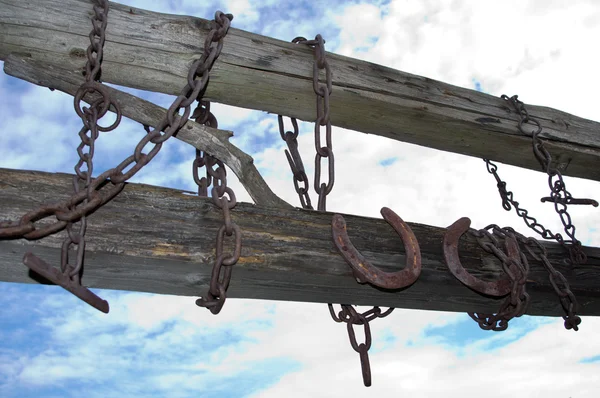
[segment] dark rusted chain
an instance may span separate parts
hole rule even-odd
[[[221,51],[224,37],[230,25],[231,15],[217,11],[211,29],[205,41],[203,54],[198,60],[194,61],[188,74],[188,80],[186,85],[170,107],[162,121],[145,135],[136,146],[134,153],[115,167],[106,171],[94,179],[88,189],[96,192],[93,200],[83,203],[87,197],[87,192],[79,192],[63,202],[51,205],[44,205],[26,214],[17,222],[0,222],[0,238],[15,238],[38,239],[59,231],[65,228],[68,222],[76,221],[101,207],[119,193],[126,181],[132,177],[158,154],[164,142],[176,133],[186,123],[191,112],[191,104],[197,100],[201,100],[208,83],[210,70]],[[38,228],[35,223],[54,215],[57,220]],[[105,92],[101,84],[94,83],[93,87],[86,85],[82,86],[87,90],[98,90],[101,94]],[[77,104],[84,96],[86,91],[82,91],[74,98]],[[103,102],[102,111],[116,104]],[[152,147],[146,154],[143,149],[148,145]],[[91,68],[93,74],[96,68]],[[179,113],[183,107],[183,114]],[[98,128],[102,131],[107,128]]]
[[[309,194],[309,184],[307,175],[298,148],[297,138],[299,133],[297,120],[290,117],[294,132],[285,130],[283,116],[278,114],[278,121],[280,136],[286,142],[288,149],[285,150],[285,154],[292,172],[294,187],[298,195],[303,208],[313,210]]]
[[[486,330],[501,331],[506,330],[509,321],[514,318],[522,316],[526,311],[529,304],[530,298],[526,291],[526,282],[529,271],[529,264],[526,257],[520,248],[515,235],[513,231],[508,229],[500,229],[497,225],[492,225],[478,231],[473,230],[469,230],[469,233],[475,236],[480,246],[486,251],[493,254],[501,260],[503,270],[510,280],[510,290],[509,294],[502,304],[498,312],[493,314],[477,313],[468,313],[471,318],[477,322],[481,329]],[[504,238],[506,253],[502,250],[499,241],[496,236],[500,236]]]
[[[548,273],[550,282],[554,289],[566,314],[563,316],[564,322],[564,327],[568,330],[572,329],[578,332],[578,326],[581,322],[581,318],[576,314],[579,306],[576,298],[570,288],[570,286],[564,275],[554,268],[548,258],[546,248],[537,240],[530,237],[526,237],[518,233],[511,228],[505,227],[511,231],[534,259],[541,262],[543,266]]]
[[[208,174],[213,183],[211,194],[214,203],[221,208],[223,215],[223,223],[217,233],[216,243],[215,262],[213,267],[209,289],[205,297],[196,300],[197,305],[208,309],[215,315],[220,312],[226,300],[226,293],[231,280],[232,272],[232,266],[236,264],[241,254],[241,231],[239,227],[231,218],[230,211],[237,203],[235,195],[232,189],[227,186],[226,171],[224,164],[212,156],[205,154],[204,159]],[[234,248],[231,254],[227,255],[224,254],[224,242],[226,236],[233,236],[234,240]]]
[[[315,160],[315,167],[314,188],[318,196],[317,211],[326,211],[326,197],[332,190],[335,180],[334,157],[332,145],[332,127],[330,117],[329,99],[333,88],[331,69],[325,55],[325,42],[321,35],[317,35],[314,40],[308,40],[302,37],[296,37],[292,42],[313,47],[314,51],[313,76],[313,87],[317,100],[317,115],[315,123],[314,136],[316,153]],[[368,351],[370,344],[370,331],[368,322],[377,317],[386,316],[393,311],[393,308],[388,309],[382,316],[380,308],[376,307],[362,314],[337,318],[333,311],[333,304],[328,304],[331,315],[336,322],[346,322],[351,343],[360,356],[363,379],[365,386],[371,386],[371,375]],[[280,136],[288,144],[285,153],[293,175],[294,187],[299,197],[303,209],[313,209],[309,194],[309,184],[301,156],[298,150],[297,138],[299,134],[297,120],[291,117],[293,131],[285,131],[283,117],[279,114],[278,121]],[[354,336],[353,325],[363,324],[366,330],[369,330],[369,344],[357,344]],[[325,157],[327,161],[327,182],[321,180],[321,162]],[[356,313],[353,307],[342,303],[342,313],[347,314]],[[320,83],[319,74],[321,70],[325,70],[325,83]],[[322,145],[322,135],[321,126],[325,126],[325,146]],[[361,322],[358,322],[356,317],[360,317]]]
[[[223,218],[223,223],[217,232],[215,256],[208,292],[205,296],[196,300],[197,305],[206,308],[213,314],[219,314],[226,300],[227,290],[231,280],[232,272],[232,266],[236,264],[241,254],[241,231],[238,225],[231,219],[230,210],[236,206],[237,202],[234,191],[227,186],[227,175],[224,163],[205,152],[196,149],[196,156],[192,164],[193,178],[198,187],[198,197],[207,197],[208,188],[212,183],[211,195],[213,202],[222,210]],[[210,102],[200,100],[192,115],[196,122],[214,128],[218,127],[217,119],[210,111]],[[224,243],[226,236],[234,238],[234,248],[231,254],[224,255]],[[226,26],[222,26],[218,32],[220,39],[218,43],[219,53],[222,46],[222,39],[226,34],[229,27],[229,22]],[[212,45],[209,39],[213,34],[212,30],[205,43],[205,54],[209,54],[207,58],[211,67],[218,55],[211,58],[210,54],[206,52],[206,47]],[[206,177],[200,177],[199,171],[206,166]],[[229,21],[233,19],[232,14],[226,14]],[[200,64],[198,69],[208,70]]]
[[[119,125],[121,118],[121,112],[118,104],[111,99],[104,87],[99,84],[109,8],[108,0],[97,0],[93,7],[92,29],[89,35],[90,43],[87,50],[87,60],[85,68],[85,81],[79,88],[75,96],[74,109],[82,120],[83,126],[79,132],[80,141],[77,152],[79,158],[74,168],[76,174],[73,179],[73,195],[85,194],[81,203],[84,208],[94,203],[102,203],[102,197],[93,189],[92,180],[95,143],[101,130],[105,132],[115,129]],[[103,313],[109,313],[109,303],[102,299],[81,285],[86,241],[87,217],[84,212],[78,220],[63,220],[67,233],[62,245],[60,270],[53,267],[30,252],[26,253],[23,259],[24,264],[29,268],[54,283],[61,286]],[[115,122],[106,128],[99,126],[98,122],[107,112],[111,105],[115,110],[117,117]],[[88,107],[82,106],[81,100],[86,93],[100,93],[100,98],[92,103]],[[62,211],[66,212],[80,212],[76,204],[71,203],[66,209],[57,208],[56,217],[60,220]],[[69,250],[74,246],[76,257],[74,264],[69,259]]]
[[[539,136],[542,131],[541,123],[529,114],[523,102],[519,100],[517,95],[510,97],[502,95],[502,99],[510,103],[520,117],[518,128],[521,133],[532,137],[532,147],[534,155],[548,176],[548,183],[550,190],[550,196],[541,198],[541,202],[553,202],[555,210],[559,216],[564,228],[564,232],[570,239],[565,240],[561,233],[554,233],[537,222],[535,218],[528,215],[528,211],[520,207],[518,202],[514,200],[512,192],[507,190],[505,182],[501,180],[497,173],[497,166],[488,159],[483,159],[486,163],[488,172],[495,177],[503,208],[509,212],[513,206],[519,216],[525,221],[526,225],[546,239],[554,239],[568,250],[572,264],[584,264],[587,260],[587,256],[583,251],[581,242],[575,236],[576,227],[572,224],[571,217],[566,208],[569,204],[589,205],[598,206],[598,202],[592,199],[574,199],[567,189],[560,170],[554,166],[552,157]],[[533,127],[534,131],[529,131],[525,128],[528,124]]]
[[[97,0],[94,6],[93,29],[90,35],[90,46],[87,51],[88,61],[85,69],[86,81],[75,94],[75,111],[82,119],[84,127],[80,132],[81,144],[78,148],[80,159],[75,167],[74,193],[67,200],[51,205],[44,205],[26,214],[17,222],[0,222],[0,238],[14,238],[39,239],[67,228],[67,237],[63,243],[60,269],[71,279],[66,279],[58,274],[55,269],[33,255],[27,254],[23,260],[27,266],[52,280],[102,311],[108,312],[108,304],[82,287],[79,282],[83,261],[87,215],[107,203],[123,189],[125,182],[155,157],[165,141],[173,135],[187,122],[193,101],[200,101],[208,83],[210,69],[221,51],[224,37],[230,25],[231,15],[217,11],[210,31],[206,39],[202,56],[193,63],[188,74],[187,84],[168,110],[162,121],[152,129],[146,128],[147,133],[136,146],[134,153],[115,167],[92,179],[94,143],[99,131],[109,131],[115,129],[120,122],[121,114],[118,104],[111,100],[106,89],[99,81],[101,73],[102,50],[107,22],[108,2],[104,0]],[[225,232],[229,235],[236,233],[236,241],[242,236],[231,222],[228,213],[229,209],[235,205],[235,195],[224,185],[213,193],[213,198],[224,210],[226,222]],[[98,126],[96,122],[107,113],[110,107],[118,114],[115,123],[107,127]],[[100,93],[100,99],[93,102],[89,108],[79,106],[86,93]],[[68,250],[73,244],[77,246],[77,261],[74,266],[69,265]],[[236,254],[240,256],[237,249],[232,256],[222,259],[224,265],[232,265]],[[37,227],[36,223],[52,216],[57,220]],[[222,235],[217,241],[217,247],[222,249]],[[147,153],[143,150],[148,144],[152,147]],[[227,192],[231,200],[222,197]],[[85,189],[79,189],[83,181]],[[79,221],[79,228],[74,227]]]
[[[530,263],[521,248],[522,246],[530,256],[541,263],[548,273],[550,281],[566,314],[563,316],[565,328],[577,331],[581,320],[576,314],[578,307],[577,301],[565,277],[553,267],[548,259],[546,249],[540,242],[533,238],[525,236],[508,227],[501,228],[493,224],[478,231],[469,229],[470,220],[465,217],[458,220],[449,227],[444,238],[444,255],[446,263],[453,275],[467,286],[480,293],[498,297],[508,295],[497,314],[468,313],[484,330],[505,330],[510,319],[520,316],[525,312],[530,298],[525,291],[525,286]],[[493,282],[486,282],[474,277],[461,265],[458,255],[458,240],[467,231],[476,238],[479,245],[488,252],[493,254],[501,260],[505,274],[503,278]],[[506,254],[501,250],[501,238],[506,246]]]
[[[208,197],[208,187],[213,183],[207,169],[205,177],[199,177],[199,172],[206,164],[205,157],[209,156],[197,148],[195,151],[196,156],[193,162],[192,169],[194,182],[198,185],[198,196],[203,197]],[[191,118],[197,123],[214,128],[218,128],[218,123],[216,118],[210,111],[210,101],[200,101],[192,114]]]
[[[335,181],[334,156],[332,145],[332,126],[330,118],[330,102],[329,98],[332,93],[332,76],[331,69],[325,55],[325,49],[323,37],[319,33],[314,40],[306,40],[302,38],[297,38],[293,41],[314,47],[313,77],[313,90],[316,95],[317,117],[315,121],[314,133],[316,154],[315,157],[315,166],[314,189],[318,195],[318,204],[317,209],[324,212],[326,208],[326,198],[333,188]],[[328,178],[326,183],[321,180],[321,162],[323,158],[327,159],[328,169]],[[325,126],[325,146],[322,146],[321,139],[321,126]],[[325,70],[325,84],[319,82],[319,71]]]

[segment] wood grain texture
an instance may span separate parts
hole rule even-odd
[[[232,144],[229,140],[233,132],[211,128],[189,120],[174,137],[214,156],[231,168],[256,204],[263,206],[288,207],[293,207],[274,194],[254,165],[253,158]],[[34,54],[30,57],[20,57],[10,54],[5,61],[4,70],[8,74],[39,85],[53,88],[74,96],[84,79],[76,70],[66,69],[60,65],[55,65],[44,62],[37,61]],[[123,115],[140,123],[151,126],[157,126],[166,113],[166,109],[122,91],[106,86],[113,100],[119,104]],[[89,103],[101,96],[88,94],[83,98]]]
[[[333,73],[333,90],[331,106],[331,120],[334,125],[442,150],[480,157],[535,170],[541,170],[531,151],[531,139],[517,132],[518,115],[499,98],[363,61],[328,53],[328,57]],[[212,101],[291,116],[310,121],[315,119],[314,94],[312,90],[312,51],[308,48],[232,28],[225,39],[222,55],[214,66],[206,97]],[[126,86],[176,95],[185,84],[188,68],[201,52],[204,38],[209,28],[209,21],[195,17],[161,14],[130,7],[111,2],[102,76],[104,81]],[[80,68],[84,65],[90,27],[91,3],[85,0],[5,0],[0,2],[0,60],[12,53],[29,54],[37,53],[38,58],[56,64],[67,59]],[[529,113],[540,121],[544,129],[542,136],[558,167],[564,174],[600,181],[600,124],[550,108],[528,105]]]
[[[357,283],[333,243],[331,235],[332,214],[296,209],[277,209],[241,203],[232,210],[232,218],[241,227],[243,240],[241,258],[234,268],[229,297],[315,302],[347,303],[445,311],[496,311],[501,301],[477,294],[463,285],[449,273],[442,256],[442,238],[446,229],[410,223],[421,247],[423,270],[415,285],[400,291],[386,291]],[[187,192],[139,184],[128,184],[116,199],[89,217],[84,284],[91,287],[190,296],[205,294],[212,270],[216,232],[222,223],[220,210],[208,199],[201,199]],[[50,203],[66,197],[70,189],[71,175],[0,169],[0,219],[14,220],[41,203]],[[405,263],[403,245],[390,226],[381,219],[344,215],[353,244],[370,260],[385,271],[399,270]],[[565,275],[581,305],[580,314],[600,316],[600,249],[584,247],[589,263],[573,269],[565,265],[563,248],[556,244],[547,244],[550,260]],[[21,260],[25,252],[30,250],[52,264],[57,264],[63,233],[39,241],[9,240],[0,241],[0,280],[11,282],[34,282]],[[531,258],[531,273],[526,287],[532,298],[529,314],[556,316],[562,315],[560,304],[541,265]],[[496,258],[481,250],[474,240],[469,237],[461,239],[459,248],[463,265],[476,276],[491,280],[500,276],[501,266]]]

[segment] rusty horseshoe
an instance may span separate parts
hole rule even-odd
[[[464,217],[458,220],[448,227],[443,242],[443,249],[445,261],[450,271],[457,279],[470,288],[486,295],[498,297],[507,295],[511,292],[512,282],[509,276],[505,275],[503,278],[496,281],[484,281],[471,275],[461,264],[458,253],[458,243],[461,236],[469,229],[471,222],[470,218]],[[515,239],[506,239],[506,247],[509,256],[518,259],[518,247]]]
[[[394,229],[400,236],[404,244],[406,252],[406,267],[401,271],[390,273],[381,271],[366,260],[351,242],[348,236],[345,219],[339,214],[334,215],[332,221],[332,231],[334,243],[342,256],[351,267],[355,277],[359,283],[367,283],[386,289],[397,289],[406,287],[414,283],[418,278],[421,272],[421,254],[417,239],[408,225],[395,213],[387,207],[382,207],[381,212],[383,217]]]

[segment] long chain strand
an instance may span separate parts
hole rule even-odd
[[[208,188],[212,183],[211,195],[213,202],[221,209],[223,216],[223,223],[217,233],[216,242],[215,257],[208,291],[205,296],[196,300],[197,305],[206,308],[213,314],[218,314],[222,309],[227,297],[227,290],[231,280],[232,268],[237,262],[241,254],[241,241],[242,235],[239,226],[231,220],[230,210],[236,206],[237,202],[234,191],[227,184],[227,175],[224,163],[207,153],[196,149],[196,156],[193,163],[193,178],[198,187],[198,197],[207,197]],[[196,122],[215,128],[219,127],[217,120],[210,110],[210,101],[200,101],[192,116]],[[231,254],[224,255],[224,244],[226,237],[234,237],[234,248]],[[199,171],[202,167],[206,167],[206,177],[199,178]],[[228,13],[228,17],[231,21],[233,16]],[[223,36],[228,32],[224,29]]]
[[[592,199],[575,199],[567,189],[562,175],[559,169],[553,165],[553,159],[539,136],[542,131],[541,123],[529,114],[523,102],[519,100],[517,95],[510,97],[502,95],[502,99],[510,103],[520,117],[518,128],[521,133],[532,137],[532,147],[534,155],[548,176],[548,185],[550,189],[550,196],[541,198],[541,202],[553,202],[555,210],[559,216],[564,228],[564,232],[571,239],[566,239],[559,233],[553,233],[542,225],[533,217],[528,215],[528,211],[520,207],[518,202],[514,200],[512,192],[507,190],[505,182],[501,180],[497,173],[497,166],[488,159],[484,159],[488,172],[495,177],[502,202],[502,207],[509,212],[513,206],[516,212],[528,226],[545,239],[554,239],[566,248],[570,255],[570,261],[574,264],[584,264],[587,260],[587,256],[583,251],[581,242],[575,236],[576,227],[572,224],[571,217],[567,210],[567,204],[577,204],[598,206],[598,202]],[[535,128],[532,132],[526,129],[526,124],[530,124]]]
[[[314,48],[313,79],[313,87],[317,100],[317,115],[314,128],[315,156],[315,167],[314,188],[318,196],[317,211],[326,211],[326,198],[333,188],[335,180],[334,157],[332,145],[332,128],[329,105],[333,87],[331,69],[325,55],[324,41],[321,35],[317,35],[314,40],[308,40],[302,37],[298,37],[292,40],[293,43],[308,45]],[[371,373],[368,352],[371,345],[371,336],[369,322],[375,318],[388,316],[394,309],[390,308],[383,313],[379,307],[374,307],[364,313],[358,313],[352,305],[342,304],[340,312],[336,315],[333,304],[329,303],[328,307],[334,322],[346,322],[351,346],[360,356],[364,386],[371,386]],[[299,133],[297,119],[291,118],[293,131],[286,131],[283,118],[280,114],[278,120],[280,136],[287,145],[285,152],[293,177],[294,187],[299,197],[303,209],[313,209],[309,194],[309,183],[301,156],[299,152],[297,138]],[[353,330],[354,325],[363,325],[365,332],[365,343],[358,344]],[[322,180],[322,168],[321,164],[323,159],[327,159],[327,180]],[[322,69],[325,73],[325,83],[321,83],[319,79],[319,73]],[[322,145],[322,127],[325,127],[325,146]]]

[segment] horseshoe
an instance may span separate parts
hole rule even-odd
[[[464,217],[458,220],[448,227],[443,242],[443,249],[445,261],[450,271],[457,279],[470,288],[478,292],[491,296],[497,297],[504,296],[510,293],[512,284],[511,280],[508,275],[496,281],[484,281],[471,275],[461,264],[458,253],[458,242],[461,236],[469,229],[471,222],[470,218]],[[506,237],[505,242],[508,256],[520,262],[518,244],[514,238]]]
[[[421,272],[421,257],[420,250],[417,239],[408,225],[395,213],[387,207],[382,207],[381,212],[383,217],[394,229],[400,236],[404,244],[406,252],[406,267],[401,271],[390,273],[382,271],[367,261],[351,242],[348,236],[345,219],[339,214],[334,215],[332,221],[332,232],[334,243],[342,256],[351,267],[358,283],[367,283],[386,289],[398,289],[406,287],[414,283],[418,278]]]

